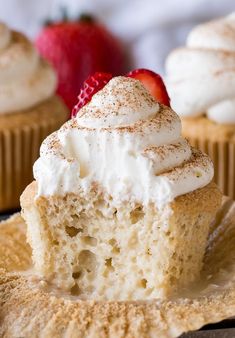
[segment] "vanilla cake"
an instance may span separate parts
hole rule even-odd
[[[210,224],[221,202],[221,194],[215,184],[211,183],[213,176],[213,166],[209,157],[198,150],[192,149],[188,143],[181,135],[181,121],[172,109],[157,102],[138,80],[125,77],[115,77],[101,90],[93,96],[90,102],[79,111],[76,117],[67,122],[56,132],[50,135],[42,144],[40,155],[34,166],[35,181],[28,186],[21,197],[22,214],[27,224],[27,237],[33,251],[33,259],[36,271],[43,278],[54,285],[83,299],[116,300],[131,300],[169,297],[180,288],[185,287],[199,275],[202,264]]]

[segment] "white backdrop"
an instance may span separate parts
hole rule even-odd
[[[164,58],[173,47],[183,44],[186,36],[188,32],[196,23],[205,21],[209,19],[227,14],[235,10],[235,0],[0,0],[0,20],[7,22],[13,27],[23,31],[29,36],[33,38],[40,28],[41,24],[47,19],[52,18],[59,18],[62,7],[66,8],[70,17],[78,17],[80,12],[89,12],[93,13],[101,20],[118,36],[129,46],[133,56],[136,67],[147,67],[163,73]]]

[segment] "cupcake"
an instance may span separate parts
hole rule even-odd
[[[213,177],[213,165],[209,157],[198,150],[191,148],[189,144],[181,135],[181,123],[179,117],[171,108],[156,101],[138,79],[124,77],[114,77],[92,97],[90,101],[79,110],[74,118],[65,123],[58,131],[51,134],[42,144],[39,158],[34,165],[34,173],[35,181],[28,186],[21,197],[22,214],[27,224],[27,237],[32,249],[34,266],[39,276],[60,288],[84,299],[107,300],[130,300],[168,297],[197,278],[201,270],[210,224],[221,202],[221,193],[215,184],[211,182]],[[103,80],[97,77],[97,87]],[[89,94],[92,90],[87,86],[86,89]]]
[[[58,97],[54,95],[57,83],[55,73],[47,63],[41,59],[30,41],[22,34],[11,30],[3,24],[0,24],[0,137],[0,211],[19,207],[19,196],[27,185],[32,179],[32,165],[38,156],[39,148],[42,141],[45,137],[65,122],[68,116],[67,110],[64,105]]]
[[[200,25],[193,29],[187,39],[186,47],[177,49],[170,54],[166,62],[166,68],[169,94],[170,94],[172,106],[179,114],[182,118],[183,135],[188,139],[192,145],[208,153],[215,165],[215,180],[225,195],[235,198],[235,13],[226,17]]]

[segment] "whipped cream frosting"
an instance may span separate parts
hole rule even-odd
[[[185,139],[181,137],[181,123],[177,114],[170,108],[158,103],[143,86],[138,80],[125,77],[115,77],[100,91],[94,95],[90,102],[79,111],[76,117],[68,121],[56,132],[47,137],[41,146],[40,157],[34,165],[34,175],[38,183],[38,195],[63,195],[67,193],[78,193],[81,188],[87,192],[95,184],[102,190],[109,194],[117,201],[133,200],[147,204],[152,201],[160,208],[178,196],[207,185],[213,177],[213,165],[208,157],[199,151],[193,150]]]
[[[172,52],[169,56],[166,62],[166,66],[168,90],[171,98],[172,107],[183,117],[193,117],[207,114],[208,118],[218,123],[235,123],[235,13],[226,17],[200,25],[192,30],[187,39],[186,47],[180,48]]]
[[[14,112],[24,109],[26,109],[50,97],[55,91],[57,83],[55,74],[51,67],[44,61],[40,58],[32,43],[22,34],[11,30],[4,24],[0,23],[0,96],[0,114]]]

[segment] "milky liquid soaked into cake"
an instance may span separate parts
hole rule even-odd
[[[209,297],[216,293],[225,291],[226,289],[233,288],[235,289],[235,266],[234,262],[235,254],[234,248],[235,238],[235,226],[234,222],[235,208],[235,203],[228,198],[224,198],[222,206],[210,228],[210,233],[207,242],[207,247],[203,266],[200,277],[185,288],[184,287],[171,295],[171,300],[184,299],[192,299],[200,297]],[[40,289],[51,294],[52,295],[73,301],[84,299],[84,295],[71,294],[70,292],[65,292],[61,289],[43,279],[37,275],[33,268],[20,273],[28,278],[30,287],[34,289]]]
[[[193,298],[206,296],[210,296],[218,292],[231,288],[235,288],[235,266],[234,262],[235,254],[235,226],[234,222],[235,216],[235,203],[228,198],[224,198],[222,206],[211,226],[209,236],[207,242],[207,247],[200,279],[192,283],[186,288],[179,290],[177,294],[172,295],[172,299],[185,298]],[[31,256],[31,252],[25,238],[26,228],[25,224],[19,215],[16,215],[7,221],[4,228],[4,222],[0,226],[0,241],[5,240],[0,251],[1,262],[0,267],[4,267],[8,271],[20,271],[20,275],[28,279],[30,287],[34,289],[40,289],[53,295],[74,301],[79,300],[83,297],[78,295],[73,295],[58,288],[38,275],[36,271],[32,268]],[[19,239],[22,250],[17,252],[17,255],[9,254],[11,261],[7,259],[4,263],[4,257],[6,257],[3,253],[9,250],[13,252],[18,245]],[[11,238],[11,242],[7,243],[6,238]]]
[[[26,226],[19,214],[0,224],[0,267],[4,267],[9,273],[0,273],[0,301],[1,329],[10,336],[19,335],[19,331],[23,337],[32,337],[32,331],[35,335],[48,336],[75,335],[79,332],[81,336],[102,337],[113,337],[125,335],[136,337],[148,336],[169,338],[178,337],[184,332],[195,330],[209,323],[221,321],[234,315],[235,311],[235,268],[234,264],[235,252],[235,203],[226,199],[223,205],[210,229],[210,233],[207,243],[207,248],[201,277],[196,283],[177,295],[171,300],[160,301],[155,298],[146,302],[142,300],[138,302],[113,302],[83,301],[80,296],[73,296],[60,290],[48,282],[36,277],[34,271],[21,274],[11,272],[19,270],[22,257],[30,262],[31,254],[26,239],[21,237],[23,232],[25,238]],[[2,254],[8,250],[9,256]],[[22,269],[30,268],[30,263]],[[16,250],[20,244],[21,250]]]
[[[192,149],[188,143],[181,135],[181,123],[176,113],[170,108],[157,103],[139,81],[124,77],[115,77],[101,91],[94,95],[91,101],[79,111],[76,117],[68,122],[44,141],[41,148],[40,157],[34,165],[35,182],[28,186],[21,199],[23,214],[28,226],[28,239],[33,251],[33,259],[36,270],[43,278],[60,288],[87,299],[130,300],[168,297],[177,289],[186,285],[198,277],[202,264],[210,222],[219,206],[221,196],[216,186],[210,183],[213,176],[213,166],[209,158],[199,151]]]

